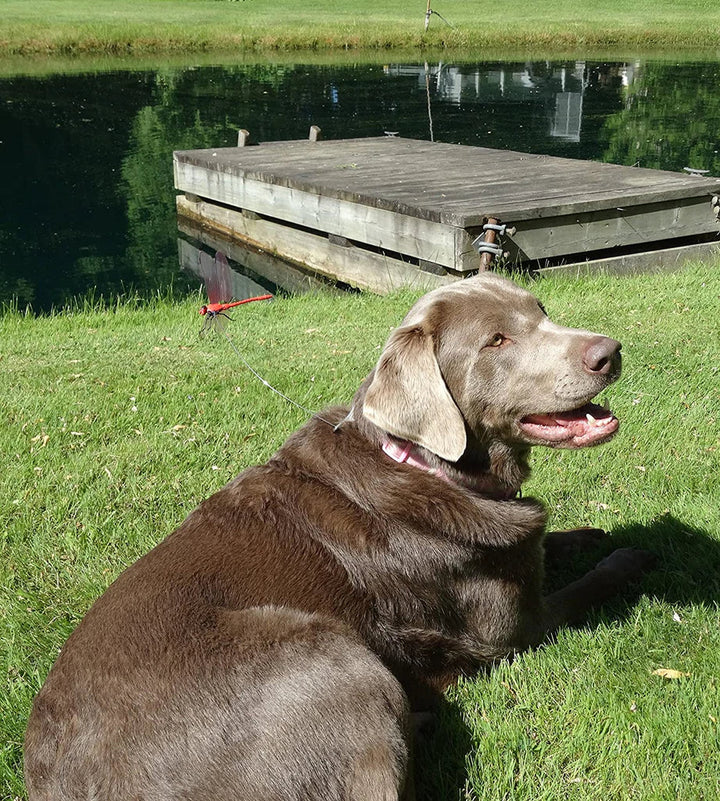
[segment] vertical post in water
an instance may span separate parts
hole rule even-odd
[[[430,78],[428,61],[426,61],[424,65],[425,71],[426,99],[429,125],[430,141],[434,143],[434,136],[432,114],[430,92]]]
[[[425,17],[424,29],[427,31],[429,26],[429,22],[432,14],[431,7],[431,0],[427,0],[427,7]]]

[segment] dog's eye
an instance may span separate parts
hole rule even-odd
[[[493,337],[488,344],[489,347],[499,347],[505,342],[505,338],[501,333],[496,333]]]

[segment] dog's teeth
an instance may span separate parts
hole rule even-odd
[[[596,426],[598,425],[597,421],[590,413],[586,413],[586,417],[588,424],[592,426]]]

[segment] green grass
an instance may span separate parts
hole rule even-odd
[[[433,15],[427,34],[424,30],[425,3],[420,0],[365,0],[355,3],[326,0],[244,0],[236,2],[225,0],[74,0],[4,0],[0,28],[0,55],[106,53],[127,54],[217,51],[249,52],[258,51],[377,49],[462,49],[479,55],[498,48],[519,47],[557,51],[580,48],[672,49],[717,47],[720,42],[720,8],[710,0],[644,0],[631,4],[610,0],[599,0],[591,6],[569,0],[550,0],[544,3],[509,5],[500,8],[486,0],[434,0],[431,7],[451,23],[452,27]]]
[[[602,331],[623,340],[624,377],[605,394],[623,423],[620,434],[605,447],[579,452],[535,451],[533,476],[526,491],[546,500],[553,526],[598,525],[612,530],[614,545],[642,545],[659,553],[660,568],[645,579],[639,593],[607,606],[580,629],[562,631],[555,641],[452,690],[441,727],[422,752],[419,799],[688,799],[716,799],[720,793],[720,626],[720,465],[718,443],[720,400],[720,260],[677,273],[638,277],[544,277],[533,286],[556,321]],[[160,298],[150,302],[126,300],[101,308],[89,303],[56,315],[34,318],[9,309],[0,319],[0,453],[4,479],[0,484],[0,668],[5,679],[0,701],[0,798],[22,798],[21,743],[29,707],[61,645],[92,602],[123,568],[169,533],[197,503],[249,464],[265,460],[305,416],[274,395],[248,373],[223,338],[198,338],[197,298],[177,302]],[[244,307],[229,330],[242,354],[272,383],[311,409],[348,398],[379,355],[379,347],[413,298],[408,293],[386,297],[317,294]],[[691,675],[672,681],[653,674],[657,668],[672,668]],[[587,569],[601,554],[581,559],[568,574]],[[557,586],[567,575],[553,574],[548,583]]]

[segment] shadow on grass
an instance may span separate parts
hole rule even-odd
[[[658,564],[655,570],[646,576],[640,588],[642,593],[672,604],[715,604],[720,601],[720,540],[714,538],[707,532],[685,524],[668,514],[647,526],[627,526],[613,533],[613,542],[617,538],[618,542],[649,549],[658,555]]]
[[[466,785],[467,777],[466,756],[471,752],[472,742],[470,732],[462,717],[458,706],[444,699],[438,711],[436,720],[415,738],[413,751],[416,797],[425,801],[449,801],[463,797],[462,792]]]
[[[633,547],[649,550],[658,556],[656,568],[644,576],[642,581],[628,588],[617,600],[605,606],[604,619],[624,619],[639,596],[646,595],[665,602],[677,604],[716,604],[720,599],[720,541],[712,538],[708,532],[687,525],[671,515],[665,515],[649,524],[631,524],[612,530],[611,536],[602,541],[596,548],[577,555],[572,561],[562,565],[547,565],[546,591],[551,592],[580,577],[599,561],[617,548]]]
[[[552,592],[580,577],[616,548],[633,547],[650,550],[658,556],[657,566],[636,585],[628,586],[625,592],[592,614],[584,626],[592,626],[602,621],[622,621],[633,617],[636,602],[643,595],[671,604],[695,604],[713,606],[720,601],[720,543],[706,532],[687,525],[668,514],[647,525],[628,525],[614,530],[610,537],[599,542],[596,548],[587,550],[562,564],[549,566],[547,573],[546,592]],[[417,739],[414,750],[416,797],[428,801],[450,801],[464,797],[467,783],[467,756],[472,750],[472,736],[457,704],[445,699],[439,711],[437,723]]]

